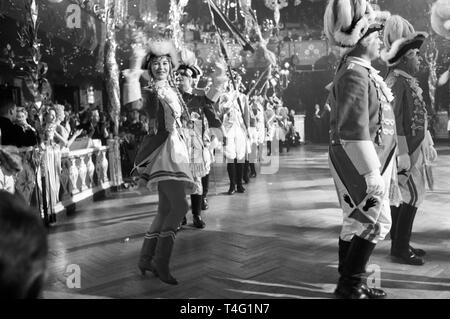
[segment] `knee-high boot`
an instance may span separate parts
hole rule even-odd
[[[255,178],[257,175],[256,170],[255,163],[251,163],[249,164],[250,166],[250,172],[251,172],[250,176],[251,178]]]
[[[394,258],[394,261],[405,264],[414,265],[422,265],[425,263],[423,259],[414,253],[414,252],[410,247],[410,241],[412,230],[413,224],[417,210],[417,208],[410,205],[403,203],[399,212],[399,213],[393,249],[391,253]]]
[[[271,156],[272,151],[271,146],[272,146],[272,142],[271,141],[267,141],[267,156]]]
[[[191,196],[191,205],[193,217],[193,223],[194,227],[199,228],[204,228],[205,226],[205,222],[203,221],[201,217],[201,213],[202,195],[194,194],[192,195]]]
[[[228,163],[227,165],[227,169],[230,182],[230,186],[228,192],[229,195],[233,195],[236,191],[236,165],[233,161],[233,163]]]
[[[245,188],[243,186],[243,179],[244,167],[244,163],[237,163],[236,166],[236,174],[237,192],[239,193],[243,193],[245,192]]]
[[[338,271],[342,276],[342,272],[345,259],[347,255],[348,251],[350,247],[351,242],[345,241],[343,241],[340,237],[339,240],[339,250],[338,254],[339,260]]]
[[[202,189],[203,187],[202,200],[201,209],[203,210],[207,210],[208,208],[208,203],[207,196],[209,189],[209,174],[208,174],[203,177],[202,178]]]
[[[247,160],[245,160],[243,171],[243,179],[244,183],[248,184],[250,180],[250,162]]]
[[[172,252],[176,235],[174,231],[166,231],[161,233],[157,243],[155,251],[155,255],[151,263],[154,272],[157,277],[162,281],[168,284],[177,285],[178,281],[171,275],[169,267]]]
[[[341,275],[335,293],[338,297],[348,299],[375,299],[384,298],[387,294],[381,289],[370,288],[363,281],[362,275],[366,272],[366,266],[376,245],[368,241],[357,236],[354,236],[351,242],[341,270]]]
[[[391,244],[391,255],[393,256],[397,255],[395,253],[395,246],[396,232],[398,225],[398,217],[400,210],[404,204],[403,204],[399,207],[392,206],[390,207],[391,211],[391,214],[392,224],[390,232]],[[410,244],[409,247],[414,253],[416,255],[419,257],[422,257],[426,255],[426,253],[424,250],[412,247]]]
[[[151,265],[152,260],[154,256],[156,247],[158,241],[159,233],[153,233],[151,234],[147,233],[144,238],[144,241],[141,250],[140,255],[140,259],[138,263],[138,267],[143,275],[145,275],[146,271],[153,271],[153,269]]]
[[[398,223],[398,219],[399,213],[401,206],[399,207],[394,206],[390,206],[391,217],[392,223],[390,231],[391,247],[391,255],[393,255],[395,244],[394,245],[396,238],[396,231]]]

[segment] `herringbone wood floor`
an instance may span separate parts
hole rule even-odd
[[[49,298],[235,298],[331,298],[337,279],[337,240],[340,228],[341,217],[334,188],[327,164],[326,146],[303,146],[291,152],[282,154],[278,174],[260,175],[248,185],[246,194],[223,195],[227,189],[226,166],[217,166],[211,175],[210,208],[203,214],[208,226],[202,231],[188,225],[178,233],[171,265],[172,271],[181,284],[175,287],[164,284],[150,274],[142,277],[136,266],[143,235],[154,217],[157,206],[157,196],[140,197],[131,190],[113,194],[103,201],[92,203],[61,220],[49,230],[50,253],[48,265],[49,275],[44,297]],[[427,264],[421,267],[395,264],[388,258],[390,240],[378,244],[370,262],[381,268],[381,284],[388,292],[390,298],[450,298],[450,169],[448,165],[450,158],[450,148],[444,146],[439,149],[440,157],[436,170],[437,186],[433,192],[428,193],[426,202],[416,218],[413,239],[414,244],[428,251]],[[66,267],[71,264],[78,264],[81,270],[81,288],[68,289]],[[191,223],[191,213],[187,219]]]

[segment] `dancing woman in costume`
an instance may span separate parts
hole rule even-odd
[[[140,188],[146,187],[151,190],[157,190],[159,199],[158,206],[158,212],[145,236],[141,251],[138,267],[144,275],[146,271],[151,271],[165,283],[176,285],[178,281],[170,274],[169,265],[172,251],[176,236],[176,230],[188,209],[186,195],[195,192],[196,185],[190,169],[188,152],[184,137],[181,132],[181,117],[185,108],[181,97],[173,83],[173,71],[178,68],[178,54],[172,41],[166,40],[160,40],[151,43],[145,53],[137,51],[136,58],[130,70],[125,73],[126,81],[125,87],[127,99],[125,104],[134,102],[142,98],[142,103],[133,103],[133,108],[139,108],[147,114],[148,118],[156,122],[157,133],[143,142],[136,158],[135,169],[140,175],[138,184]],[[152,79],[152,84],[142,90],[142,96],[140,91],[139,79],[142,73],[139,66],[143,69],[147,69]],[[145,60],[141,63],[144,54]]]
[[[143,275],[147,271],[151,271],[163,282],[174,285],[178,284],[177,280],[170,274],[169,265],[178,226],[189,209],[186,196],[198,192],[198,186],[193,177],[191,170],[186,138],[183,134],[181,118],[184,113],[189,118],[186,106],[173,81],[173,72],[179,67],[179,58],[178,53],[172,41],[164,40],[151,42],[146,52],[136,48],[135,57],[131,64],[131,69],[124,73],[126,78],[125,91],[126,100],[124,104],[131,103],[134,108],[142,110],[155,125],[157,134],[145,137],[136,157],[135,169],[141,176],[138,183],[139,189],[146,188],[152,191],[158,191],[158,212],[145,236],[140,255],[138,266]],[[141,91],[139,79],[143,72],[142,69],[147,70],[152,78],[152,84]],[[132,103],[141,99],[142,103]],[[145,58],[142,64],[142,59],[145,54]]]

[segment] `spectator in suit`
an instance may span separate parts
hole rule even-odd
[[[4,89],[0,89],[0,124],[1,136],[0,145],[12,145],[18,147],[35,146],[38,142],[37,137],[35,133],[31,130],[24,131],[22,127],[14,123],[16,118],[16,114],[17,108],[13,100],[11,91]]]

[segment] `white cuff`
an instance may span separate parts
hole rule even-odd
[[[126,80],[124,84],[123,91],[123,103],[124,105],[138,100],[142,98],[140,84],[139,80],[141,76],[144,71],[140,69],[128,69],[123,71],[123,74]]]
[[[432,138],[431,134],[429,130],[427,130],[425,138],[428,142],[429,146],[434,146],[434,142]]]
[[[210,100],[215,103],[219,100],[220,97],[223,93],[223,91],[213,86],[214,87],[211,87],[209,91],[206,93],[206,97]]]

